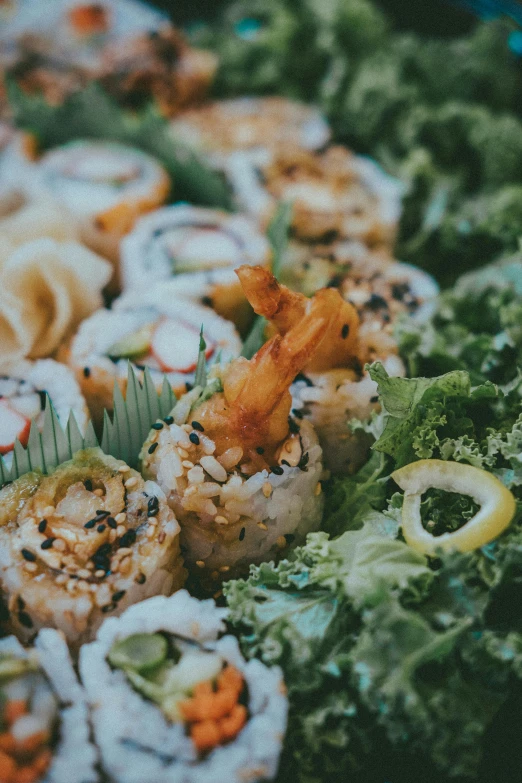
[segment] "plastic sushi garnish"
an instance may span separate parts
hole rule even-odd
[[[407,543],[413,548],[427,555],[434,556],[439,549],[445,551],[456,550],[462,552],[471,551],[481,547],[498,537],[510,525],[516,510],[516,503],[513,494],[492,474],[484,470],[461,463],[432,459],[425,459],[410,464],[394,472],[390,475],[404,492],[402,512],[402,532]],[[434,536],[424,528],[421,517],[421,502],[423,493],[432,488],[469,496],[480,506],[476,514],[457,530]]]

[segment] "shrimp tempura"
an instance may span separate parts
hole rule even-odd
[[[262,267],[243,265],[236,270],[246,296],[256,313],[267,318],[281,335],[298,326],[311,311],[328,321],[328,326],[321,340],[310,354],[304,369],[317,372],[346,367],[357,354],[357,343],[359,320],[356,310],[350,303],[345,301],[336,289],[328,288],[318,291],[311,299],[280,284],[271,272]]]

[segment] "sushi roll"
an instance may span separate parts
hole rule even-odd
[[[49,476],[29,472],[0,490],[0,590],[10,613],[8,628],[23,642],[28,642],[41,627],[52,626],[62,631],[74,648],[91,639],[107,614],[119,614],[131,604],[157,594],[169,594],[183,585],[185,574],[179,550],[179,526],[158,485],[151,481],[144,481],[139,473],[98,449],[87,449],[76,454],[73,459],[60,465]]]
[[[134,229],[122,242],[121,257],[122,289],[146,287],[155,282],[170,279],[173,275],[239,266],[243,264],[269,264],[271,255],[268,241],[250,217],[181,204],[158,210],[140,219]]]
[[[314,352],[309,355],[306,363],[292,385],[292,413],[298,422],[309,421],[313,424],[323,450],[325,467],[334,474],[346,475],[356,472],[368,459],[372,438],[363,428],[352,428],[353,419],[366,421],[378,407],[377,385],[363,368],[370,359],[379,358],[392,376],[405,375],[405,367],[393,348],[386,348],[383,355],[372,357],[365,340],[360,337],[362,327],[356,309],[351,303],[344,301],[338,290],[328,288],[315,293],[311,299],[278,283],[271,273],[261,267],[241,267],[237,272],[247,297],[257,313],[268,319],[272,329],[283,335],[304,322],[315,301],[323,300],[333,316],[328,330]],[[374,334],[374,342],[378,341],[378,334]]]
[[[325,287],[336,287],[346,301],[354,305],[360,318],[359,339],[367,344],[367,361],[385,357],[388,352],[397,350],[394,330],[398,319],[407,318],[419,324],[428,322],[436,310],[439,288],[433,277],[417,267],[397,261],[384,249],[370,249],[360,242],[343,241],[330,244],[307,247],[300,243],[291,243],[280,279],[292,288],[308,296]]]
[[[0,754],[0,780],[4,783],[95,783],[100,779],[96,770],[97,752],[90,740],[90,729],[85,694],[76,677],[65,640],[61,634],[52,629],[45,629],[39,633],[32,648],[26,650],[14,636],[0,640]],[[16,611],[23,614],[23,604],[19,604]]]
[[[184,142],[202,154],[217,168],[223,168],[229,155],[238,150],[253,152],[273,152],[292,143],[303,150],[314,151],[326,146],[330,138],[331,131],[324,117],[318,109],[302,103],[275,96],[271,97],[247,97],[213,102],[184,112],[171,123],[171,136]]]
[[[234,636],[223,636],[227,611],[216,607],[212,600],[199,601],[184,590],[169,598],[155,597],[129,609],[121,617],[107,620],[100,629],[96,640],[81,649],[80,672],[92,710],[95,738],[100,751],[102,768],[113,783],[240,783],[272,780],[276,776],[287,720],[288,704],[281,672],[278,668],[269,668],[256,659],[245,663]]]
[[[225,360],[237,356],[241,350],[241,341],[233,325],[207,307],[172,296],[167,284],[147,291],[121,297],[114,302],[111,310],[102,309],[83,321],[69,348],[62,352],[62,357],[74,371],[95,422],[100,422],[104,409],[112,410],[114,383],[117,382],[125,395],[129,360],[141,378],[145,368],[149,369],[153,381],[160,392],[165,374],[176,392],[180,393],[193,383],[198,353],[200,331],[203,326],[207,346],[207,359],[210,363],[220,354]]]
[[[290,384],[307,362],[307,357],[321,341],[330,323],[329,302],[316,301],[307,316],[283,337],[275,336],[250,360],[240,357],[229,364],[212,367],[211,379],[205,388],[197,387],[179,399],[172,412],[172,423],[152,431],[141,452],[143,474],[158,482],[181,525],[181,540],[186,564],[205,589],[210,589],[222,579],[245,574],[250,565],[284,555],[291,546],[303,543],[308,533],[319,528],[324,503],[321,494],[322,452],[312,426],[308,421],[298,422],[291,416]]]
[[[112,142],[84,140],[71,142],[46,153],[41,157],[35,172],[35,193],[40,196],[48,195],[58,202],[79,223],[83,241],[92,249],[107,257],[117,265],[119,257],[119,243],[140,215],[159,206],[165,201],[170,189],[170,181],[164,169],[150,156],[139,150]]]
[[[314,154],[296,146],[285,148],[273,155],[269,152],[253,153],[238,151],[227,157],[225,168],[225,174],[231,186],[238,207],[248,213],[256,216],[263,223],[268,223],[280,201],[292,202],[293,206],[292,233],[295,238],[304,242],[316,242],[337,239],[353,239],[362,241],[370,246],[381,245],[393,246],[402,206],[403,184],[388,175],[371,159],[356,155],[349,150],[339,146],[331,147],[321,154]]]
[[[66,366],[51,359],[44,359],[33,362],[22,361],[11,368],[8,375],[0,374],[0,454],[8,467],[11,463],[11,454],[16,439],[26,446],[29,436],[31,422],[35,422],[39,429],[43,430],[44,416],[47,396],[53,406],[62,425],[65,429],[70,416],[74,417],[80,431],[85,432],[88,420],[88,413],[86,404],[74,375]]]

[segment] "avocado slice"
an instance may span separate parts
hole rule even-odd
[[[165,661],[168,651],[168,642],[162,634],[148,634],[144,633],[131,635],[125,639],[115,643],[109,653],[108,659],[112,666],[123,669],[131,669],[139,673],[143,673],[155,668]]]
[[[113,344],[105,353],[112,358],[120,358],[137,359],[145,355],[149,352],[155,325],[154,323],[150,323],[143,326],[135,332],[125,336],[121,339]]]

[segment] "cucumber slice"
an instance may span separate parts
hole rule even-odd
[[[136,359],[148,353],[150,349],[152,337],[154,330],[154,324],[146,324],[136,331],[124,337],[112,345],[106,352],[109,357]]]
[[[160,634],[136,634],[114,644],[109,654],[108,659],[112,666],[117,668],[128,669],[141,673],[152,669],[162,663],[167,658],[168,646],[166,639]]]
[[[34,664],[29,660],[16,658],[9,656],[0,656],[0,680],[7,680],[35,670]]]

